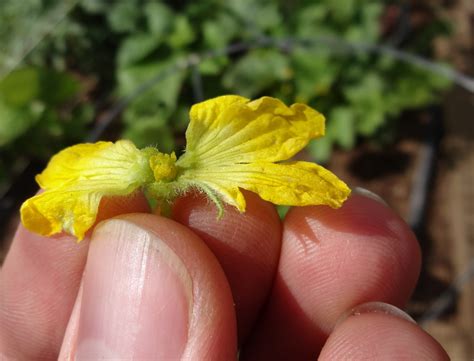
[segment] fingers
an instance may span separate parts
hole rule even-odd
[[[59,351],[63,336],[78,290],[83,271],[88,249],[88,240],[78,243],[71,237],[64,235],[53,238],[47,238],[28,232],[20,224],[0,274],[0,353],[14,359],[56,359]],[[105,200],[101,203],[100,216],[105,213],[114,214],[149,210],[143,195],[136,195],[121,200],[115,199]]]
[[[236,356],[236,327],[231,292],[223,272],[214,256],[200,239],[187,228],[171,220],[152,215],[135,214],[123,216],[102,223],[94,230],[83,280],[82,292],[78,301],[80,312],[73,312],[71,323],[73,329],[68,331],[61,356],[65,359],[186,359],[233,360]]]
[[[355,194],[339,209],[335,210],[328,207],[305,207],[292,209],[285,220],[284,225],[281,256],[278,271],[266,313],[255,330],[252,338],[243,354],[245,359],[253,360],[278,358],[315,359],[339,316],[345,311],[359,304],[370,301],[382,301],[400,306],[406,302],[415,285],[420,265],[420,255],[418,243],[404,222],[383,204],[368,197]]]
[[[77,291],[87,253],[88,240],[78,244],[70,237],[65,236],[54,239],[42,237],[31,233],[20,226],[17,232],[0,274],[0,293],[2,299],[0,303],[0,351],[7,357],[13,359],[37,359],[54,360],[57,356],[62,338]]]
[[[178,200],[175,204],[173,210],[173,218],[191,229],[202,238],[218,259],[226,275],[232,290],[237,316],[240,343],[244,339],[255,322],[257,315],[265,301],[270,289],[278,262],[281,243],[281,227],[280,220],[274,206],[260,199],[255,193],[245,192],[247,207],[245,213],[240,213],[232,207],[226,207],[223,219],[217,219],[217,210],[204,196],[196,194],[189,195]]]
[[[376,303],[359,306],[351,312],[348,318],[341,322],[330,336],[322,350],[319,360],[413,360],[427,361],[450,360],[448,356],[437,341],[420,328],[401,311],[387,304]]]

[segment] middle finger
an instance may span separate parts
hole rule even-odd
[[[217,210],[204,196],[196,194],[187,195],[176,202],[173,209],[173,218],[182,224],[187,226],[203,239],[219,261],[225,273],[232,291],[236,312],[239,340],[239,344],[243,341],[253,325],[268,295],[277,267],[281,243],[281,223],[274,206],[260,199],[256,194],[244,191],[247,204],[246,213],[240,213],[232,207],[227,206],[223,219],[217,219]]]

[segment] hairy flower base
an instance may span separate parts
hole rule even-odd
[[[192,188],[201,189],[216,204],[221,215],[223,210],[222,201],[234,206],[243,213],[246,205],[240,188],[258,193],[262,199],[281,205],[296,206],[325,204],[334,207],[340,207],[350,193],[349,188],[331,172],[318,165],[308,162],[285,162],[306,146],[309,140],[324,135],[324,116],[304,104],[294,104],[289,108],[277,99],[265,97],[252,101],[239,96],[230,95],[216,98],[194,105],[190,112],[190,123],[186,133],[187,143],[185,153],[178,160],[174,154],[164,154],[152,147],[137,149],[133,143],[125,140],[76,145],[65,149],[53,157],[46,169],[35,178],[44,192],[25,201],[21,208],[21,215],[24,226],[34,232],[48,236],[64,231],[82,239],[85,233],[95,222],[101,198],[105,196],[126,196],[140,189],[150,198],[163,202],[170,202],[177,196]]]

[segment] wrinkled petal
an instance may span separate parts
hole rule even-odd
[[[303,104],[293,104],[290,108],[276,98],[264,97],[254,101],[238,96],[222,96],[194,105],[190,112],[190,124],[186,133],[187,144],[185,154],[178,160],[177,165],[184,167],[208,167],[239,162],[247,163],[261,161],[274,162],[288,159],[301,150],[311,139],[324,135],[324,117],[317,111]]]
[[[66,148],[51,158],[46,169],[36,177],[36,180],[43,190],[64,186],[70,183],[80,183],[87,182],[87,187],[96,183],[100,186],[108,182],[114,183],[122,176],[122,183],[131,184],[137,181],[136,172],[146,168],[149,159],[139,150],[135,146],[131,141],[121,140],[115,143],[109,142],[103,142],[79,144]]]
[[[247,164],[238,164],[206,169],[197,169],[188,175],[197,185],[201,182],[221,195],[225,201],[235,206],[241,211],[245,211],[245,201],[238,187],[257,193],[263,199],[275,204],[293,206],[319,205],[324,204],[335,208],[340,207],[350,194],[350,190],[345,183],[338,179],[334,174],[322,167],[313,163],[297,161],[277,164],[266,162],[258,162]]]
[[[245,211],[245,199],[238,188],[243,188],[257,193],[264,199],[276,204],[297,206],[325,204],[338,208],[350,193],[349,188],[332,173],[320,166],[308,162],[275,163],[289,159],[306,146],[310,140],[324,135],[324,117],[315,110],[303,104],[293,104],[290,108],[277,99],[265,97],[252,101],[242,97],[230,95],[216,98],[194,105],[190,112],[191,121],[186,133],[187,143],[186,152],[176,163],[182,170],[178,179],[201,188],[208,194],[215,193],[225,202],[234,206],[241,211]]]
[[[161,154],[154,146],[139,150],[131,142],[125,141],[82,144],[67,148],[53,157],[47,167],[36,179],[44,192],[26,201],[21,208],[22,221],[26,228],[43,235],[48,236],[64,231],[76,236],[80,240],[95,223],[102,196],[126,196],[140,188],[149,197],[158,199],[158,203],[168,202],[192,187],[196,187],[207,194],[219,209],[219,215],[223,212],[222,201],[231,204],[241,211],[246,209],[245,199],[240,190],[242,188],[259,194],[262,198],[275,204],[295,206],[324,204],[338,208],[350,194],[349,188],[332,173],[317,165],[305,162],[293,162],[279,163],[292,157],[312,139],[324,135],[324,117],[315,110],[303,104],[294,104],[289,107],[277,99],[265,97],[252,101],[239,96],[223,96],[197,104],[191,108],[190,115],[191,121],[186,133],[187,144],[185,154],[177,161],[175,155]]]
[[[50,236],[64,231],[82,240],[86,231],[94,225],[96,219],[100,201],[104,194],[100,192],[81,191],[66,189],[48,191],[31,198],[24,202],[21,209],[21,216],[23,225],[28,229],[36,233],[46,236]]]
[[[146,181],[153,178],[153,174],[148,164],[148,158],[129,141],[119,141],[115,143],[109,142],[99,142],[95,144],[81,144],[67,148],[53,157],[47,167],[36,179],[45,192],[31,198],[24,203],[21,208],[22,222],[27,229],[43,235],[48,236],[64,231],[76,236],[79,240],[83,238],[86,231],[94,224],[97,214],[100,201],[103,196],[122,196],[130,194],[142,185]]]

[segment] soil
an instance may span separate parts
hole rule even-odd
[[[474,215],[474,149],[472,145],[474,136],[472,118],[474,107],[473,96],[457,89],[447,96],[444,108],[444,131],[435,156],[434,168],[429,180],[429,190],[421,224],[416,231],[422,249],[423,263],[419,283],[407,308],[410,314],[437,338],[453,359],[462,360],[472,358],[474,351],[473,287],[466,284],[456,287],[455,282],[460,275],[467,277],[466,270],[473,258],[474,229],[473,225]],[[408,222],[413,222],[413,189],[420,176],[419,171],[427,145],[427,135],[432,131],[429,111],[405,113],[399,120],[400,137],[392,146],[382,147],[367,143],[363,143],[351,152],[336,151],[331,160],[329,167],[352,187],[359,186],[370,190],[379,195]]]

